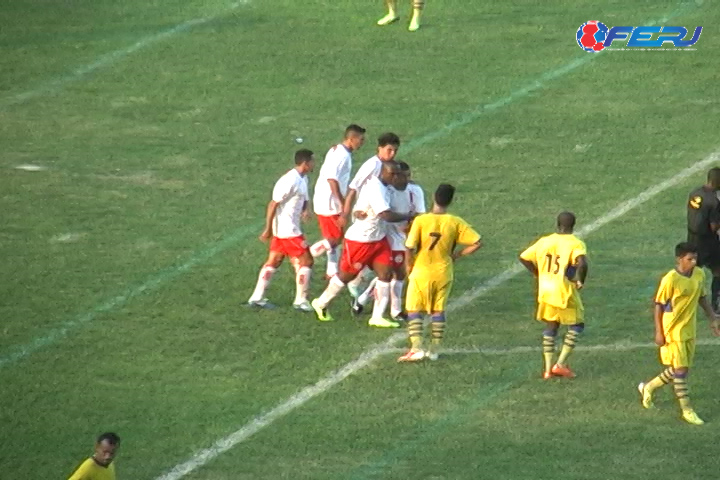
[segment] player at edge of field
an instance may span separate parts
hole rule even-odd
[[[536,319],[545,324],[542,340],[542,346],[544,365],[543,378],[548,379],[554,376],[573,378],[576,374],[567,366],[567,361],[584,329],[584,308],[579,292],[583,287],[588,273],[587,251],[585,243],[573,234],[576,219],[574,214],[566,211],[559,214],[557,218],[557,233],[542,237],[520,254],[519,259],[525,268],[537,278],[537,308]],[[560,324],[568,326],[561,352],[554,364],[555,342]]]
[[[448,213],[447,210],[453,199],[456,187],[448,184],[440,184],[434,194],[434,202],[431,212],[416,217],[413,221],[405,243],[406,251],[406,269],[408,273],[408,286],[406,296],[407,326],[410,348],[408,352],[398,358],[398,362],[416,362],[424,359],[437,360],[439,355],[439,348],[444,336],[446,321],[445,311],[448,298],[451,292],[454,276],[454,262],[460,258],[472,254],[482,247],[482,237],[462,218]],[[426,352],[423,347],[423,312],[431,316],[431,340],[430,347]],[[466,246],[455,252],[456,245]]]
[[[697,266],[708,268],[712,274],[710,303],[713,310],[717,312],[720,308],[720,239],[718,235],[720,228],[720,202],[717,195],[720,190],[720,168],[713,168],[708,171],[706,184],[693,190],[689,195],[687,206],[687,241],[697,247]]]
[[[116,476],[113,460],[120,445],[120,437],[116,434],[111,432],[107,432],[102,434],[98,437],[94,447],[94,454],[83,462],[70,476],[68,480],[115,480]]]
[[[358,219],[348,228],[344,238],[342,255],[338,274],[331,278],[325,291],[310,303],[320,321],[333,321],[332,317],[327,310],[329,304],[342,290],[348,282],[352,280],[366,267],[372,267],[378,278],[375,289],[376,293],[376,301],[368,325],[378,327],[396,328],[400,325],[394,321],[383,318],[381,313],[385,311],[389,302],[392,267],[391,249],[387,239],[387,228],[384,222],[403,222],[412,219],[412,215],[403,215],[390,211],[390,191],[388,187],[393,181],[400,169],[395,161],[387,161],[382,164],[380,177],[371,177],[359,194],[356,208],[367,213],[366,218]]]
[[[393,266],[393,278],[390,284],[390,316],[395,321],[407,321],[407,315],[404,311],[402,300],[405,281],[407,276],[405,262],[405,243],[409,226],[408,222],[388,223],[388,238],[392,252]],[[399,161],[400,172],[395,178],[392,188],[392,198],[390,204],[392,211],[401,214],[421,214],[426,213],[424,194],[420,186],[411,182],[411,168],[406,162]],[[374,278],[363,293],[353,300],[352,308],[353,314],[360,315],[364,309],[364,307],[373,295],[376,279]]]
[[[343,212],[339,220],[339,224],[344,227],[354,210],[355,201],[359,196],[362,190],[371,178],[377,178],[380,174],[383,163],[394,161],[401,144],[400,138],[397,134],[390,132],[381,134],[378,138],[376,154],[364,162],[356,173],[349,185],[343,208]],[[361,273],[356,276],[347,286],[350,293],[353,298],[357,298],[363,290],[361,286],[365,277],[370,274],[371,270],[365,268]]]
[[[270,241],[268,258],[261,268],[255,289],[248,301],[248,305],[263,308],[273,308],[264,295],[272,277],[286,256],[290,258],[296,273],[296,296],[292,306],[298,310],[308,312],[313,311],[307,300],[307,294],[312,270],[313,260],[301,229],[301,221],[308,219],[308,185],[307,174],[313,171],[314,165],[313,151],[302,149],[296,152],[294,156],[295,167],[282,176],[274,185],[271,201],[267,204],[265,226],[259,238],[262,242]]]
[[[397,13],[397,0],[385,0],[385,2],[388,12],[384,17],[377,21],[377,25],[384,26],[392,24],[399,20],[399,17]],[[417,31],[420,27],[420,18],[425,5],[424,0],[413,0],[411,2],[413,13],[408,29],[410,32]]]
[[[340,218],[343,210],[352,168],[352,153],[362,147],[365,139],[365,129],[355,124],[351,124],[345,129],[343,141],[329,149],[320,170],[315,186],[313,198],[313,206],[323,239],[310,246],[310,251],[314,258],[326,253],[327,257],[326,274],[328,279],[337,273],[338,259],[338,248],[343,236],[343,230],[340,224]]]
[[[701,268],[697,268],[698,251],[696,246],[688,242],[682,242],[675,247],[675,268],[664,275],[659,285],[654,302],[655,343],[660,347],[660,360],[665,369],[657,376],[646,383],[640,383],[638,387],[643,408],[653,408],[653,391],[672,382],[682,413],[682,418],[690,424],[701,425],[705,422],[698,416],[690,404],[687,382],[688,371],[693,362],[697,325],[697,306],[700,305],[710,321],[711,329],[716,336],[720,334],[720,316],[713,311],[706,298],[705,275]]]

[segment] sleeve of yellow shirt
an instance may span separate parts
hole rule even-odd
[[[407,238],[405,244],[405,248],[412,250],[416,250],[419,244],[420,238],[420,225],[422,222],[422,216],[416,218],[412,223],[410,230],[407,235]]]
[[[464,219],[458,218],[458,234],[457,243],[463,245],[471,245],[477,243],[481,238],[480,234],[473,229]]]
[[[572,252],[572,256],[571,261],[574,266],[577,262],[577,258],[580,256],[587,256],[587,249],[585,244],[582,240],[578,240]]]
[[[523,260],[530,261],[536,263],[536,254],[538,246],[538,242],[537,241],[534,243],[521,253],[520,256]]]
[[[659,287],[655,296],[655,303],[665,305],[671,300],[673,291],[672,278],[671,274],[666,274],[662,279],[660,283]]]
[[[80,465],[74,473],[70,476],[68,480],[90,480],[89,471],[91,465],[92,459],[87,459]]]

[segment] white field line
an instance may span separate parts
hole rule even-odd
[[[250,0],[237,0],[220,13],[206,17],[192,19],[176,25],[170,28],[142,38],[130,46],[110,52],[100,56],[93,62],[76,68],[67,74],[49,81],[33,89],[4,98],[0,100],[0,107],[20,104],[37,97],[50,93],[63,87],[68,84],[79,80],[87,75],[100,69],[111,65],[135,52],[180,33],[187,31],[198,26],[212,21],[244,5],[249,4]]]
[[[407,336],[403,331],[392,334],[385,342],[374,346],[349,363],[325,376],[316,383],[301,390],[265,413],[258,415],[239,429],[225,437],[221,438],[212,445],[195,453],[186,461],[177,465],[155,480],[177,480],[205,465],[217,457],[250,437],[283,416],[300,407],[313,398],[327,391],[351,375],[363,369]],[[666,180],[642,192],[636,196],[624,202],[579,230],[578,235],[586,236],[641,205],[666,190],[676,185],[720,160],[720,149]],[[508,269],[475,288],[469,290],[448,304],[448,311],[458,310],[513,278],[523,269],[516,266]],[[585,347],[586,350],[594,347]]]

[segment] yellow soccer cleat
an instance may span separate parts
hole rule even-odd
[[[639,392],[641,396],[641,403],[644,408],[649,409],[654,407],[652,396],[652,392],[647,388],[645,383],[640,382],[637,387]]]
[[[702,425],[705,423],[696,413],[693,409],[689,408],[683,410],[682,415],[682,419],[691,424],[696,425]]]
[[[412,32],[417,31],[420,27],[419,17],[413,16],[409,25],[408,30]]]
[[[319,305],[319,299],[315,299],[311,301],[311,305],[315,312],[319,321],[328,322],[334,320],[327,310],[327,308],[324,308]]]
[[[368,320],[368,325],[370,326],[382,328],[399,328],[400,324],[397,322],[389,320],[382,318],[372,318]]]
[[[393,13],[388,13],[388,14],[379,20],[377,21],[377,25],[380,26],[385,26],[394,23],[399,20],[399,17]]]

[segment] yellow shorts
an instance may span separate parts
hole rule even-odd
[[[584,322],[584,307],[579,297],[571,297],[566,308],[560,308],[542,302],[538,303],[536,318],[539,321],[547,321],[558,322],[564,325],[573,325]]]
[[[407,289],[405,307],[407,312],[421,312],[432,313],[444,311],[452,288],[453,280],[444,278],[435,279],[410,276]]]
[[[691,367],[692,365],[695,352],[695,339],[690,339],[690,340],[670,342],[660,347],[660,356],[662,364],[666,366],[671,366],[675,368]]]

